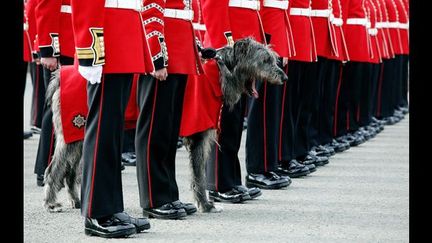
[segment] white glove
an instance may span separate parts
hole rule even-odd
[[[101,66],[78,66],[78,70],[81,75],[88,81],[92,84],[100,83],[101,81],[103,67]]]

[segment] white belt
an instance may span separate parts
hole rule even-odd
[[[113,8],[128,9],[140,11],[142,10],[142,1],[138,0],[105,0],[105,7],[108,8]]]
[[[330,21],[335,25],[338,26],[342,26],[343,24],[343,19],[341,18],[334,18]]]
[[[180,19],[192,21],[194,16],[194,14],[193,10],[189,10],[171,9],[165,9],[164,13],[164,17],[166,17]]]
[[[291,8],[290,11],[290,15],[295,16],[311,16],[311,8]]]
[[[372,27],[371,26],[371,22],[369,21],[367,21],[366,26],[368,28]]]
[[[260,1],[258,0],[229,0],[229,5],[230,7],[234,7],[245,8],[255,10],[260,10]]]
[[[409,23],[399,23],[399,28],[404,29],[409,29]]]
[[[194,30],[205,31],[206,31],[206,26],[203,24],[197,23],[193,23],[193,26]]]
[[[368,21],[367,20],[366,18],[348,18],[346,22],[347,25],[358,25],[367,26]]]
[[[67,13],[71,14],[72,12],[71,6],[69,5],[61,5],[61,7],[60,12],[63,13]]]
[[[370,28],[372,29],[368,29],[368,33],[372,36],[376,36],[378,32],[378,29],[376,28]]]
[[[390,28],[399,28],[400,24],[399,22],[388,22],[387,27]]]
[[[311,11],[311,16],[314,17],[326,17],[326,18],[330,17],[331,11],[329,9],[325,9],[317,10],[319,9],[315,10],[313,8]]]
[[[287,10],[288,8],[289,1],[287,0],[264,0],[263,5],[263,6],[267,7],[276,8],[280,9]]]
[[[377,29],[379,29],[384,28],[385,24],[385,22],[376,22],[376,25],[375,25]]]

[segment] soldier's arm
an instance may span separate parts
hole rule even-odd
[[[168,67],[168,51],[166,47],[164,32],[164,20],[165,0],[144,0],[144,11],[142,12],[143,22],[144,28],[145,26],[146,36],[152,57],[152,60],[156,71]]]
[[[229,0],[202,0],[202,6],[203,18],[206,25],[208,34],[210,37],[212,46],[217,49],[221,48],[227,45],[233,45],[233,41],[230,24],[229,11]]]
[[[60,56],[59,34],[60,24],[60,16],[61,0],[38,0],[37,5],[35,10],[36,24],[38,36],[38,40],[41,58],[42,57],[46,58],[51,57],[56,57]]]

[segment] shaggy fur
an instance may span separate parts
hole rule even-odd
[[[233,47],[225,47],[217,51],[216,58],[220,73],[220,78],[224,104],[231,108],[240,100],[242,94],[255,95],[255,81],[262,80],[275,84],[281,84],[289,78],[277,65],[277,56],[272,50],[250,38],[246,38],[235,43]],[[47,91],[47,104],[51,106],[53,113],[53,120],[56,139],[56,145],[52,161],[45,172],[45,190],[44,207],[51,212],[58,212],[62,210],[62,205],[56,202],[56,196],[65,183],[67,188],[72,207],[80,208],[80,200],[76,188],[80,182],[82,166],[81,158],[83,141],[66,144],[64,140],[61,121],[60,98],[60,72],[55,71]],[[215,144],[216,132],[213,128],[184,138],[186,147],[189,152],[190,164],[192,176],[191,185],[200,212],[220,212],[221,209],[216,208],[214,204],[208,200],[206,189],[205,164],[208,159],[210,148]]]

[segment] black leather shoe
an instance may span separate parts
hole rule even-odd
[[[44,175],[37,175],[37,179],[36,177],[37,182],[37,186],[42,187],[44,186]]]
[[[314,164],[316,166],[322,166],[329,163],[328,157],[321,156],[317,156],[309,153],[305,156],[301,156],[296,159],[302,164],[306,165],[310,164]]]
[[[129,224],[133,224],[136,228],[137,233],[139,233],[142,231],[150,229],[150,223],[148,219],[146,218],[135,218],[128,215],[127,213],[123,212],[122,213],[118,213],[114,214],[114,218],[115,217],[121,221],[121,222]]]
[[[266,172],[263,174],[255,174],[251,173],[246,176],[246,186],[249,187],[257,187],[263,189],[278,189],[289,186],[291,183],[291,179],[288,177],[283,177],[278,175],[274,172]]]
[[[350,147],[349,143],[343,140],[339,141],[338,141],[335,139],[333,139],[331,143],[330,143],[325,146],[331,146],[334,150],[335,152],[339,153],[344,151],[350,148]]]
[[[356,134],[348,134],[347,137],[349,137],[351,139],[350,142],[350,146],[353,147],[357,146],[365,142],[366,141],[364,137],[360,134],[358,133]]]
[[[232,188],[232,189],[226,192],[220,192],[209,190],[209,199],[216,202],[236,203],[242,202],[243,200],[243,196],[244,196],[248,195],[247,191],[246,193],[238,190],[234,188]]]
[[[136,166],[136,156],[135,152],[126,152],[121,154],[121,160],[125,166]]]
[[[143,209],[143,215],[146,216],[150,218],[167,219],[178,219],[186,217],[187,214],[184,208],[177,209],[172,203],[168,203],[159,207],[146,209]]]
[[[297,160],[292,160],[288,162],[285,161],[281,162],[281,166],[277,168],[276,173],[281,176],[287,176],[291,178],[298,178],[310,174],[310,172],[307,166],[299,163]]]
[[[103,220],[99,219],[85,218],[85,235],[92,235],[101,237],[106,238],[117,238],[126,237],[136,233],[136,229],[135,225],[131,223],[127,223],[122,221],[113,215]]]
[[[28,139],[28,138],[32,137],[33,133],[29,131],[24,131],[23,134],[23,139]]]
[[[125,170],[125,166],[123,162],[121,165],[121,169],[122,171]]]
[[[172,203],[176,209],[184,209],[186,211],[187,215],[190,215],[196,212],[197,212],[197,207],[192,203],[184,203],[179,200],[173,202]]]
[[[239,191],[243,193],[242,195],[242,199],[243,201],[247,200],[250,200],[260,196],[262,193],[260,189],[256,187],[254,187],[248,188],[248,187],[241,185],[237,185],[239,186],[233,187],[238,191]],[[243,196],[245,195],[246,192],[247,194],[247,196]]]
[[[335,154],[335,152],[333,148],[327,148],[321,145],[320,145],[312,148],[310,152],[311,153],[317,156],[322,156],[329,157]]]

